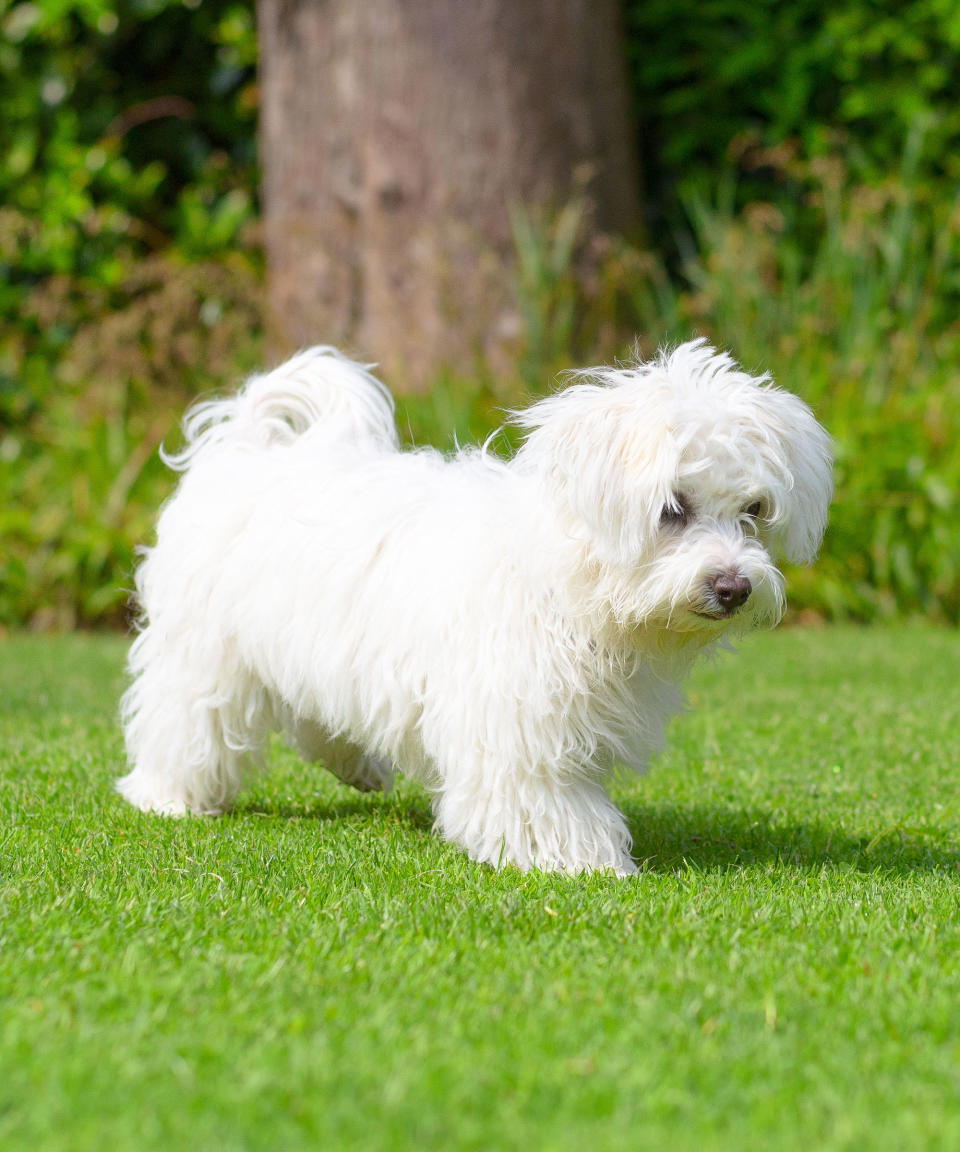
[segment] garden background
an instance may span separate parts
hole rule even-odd
[[[809,401],[835,438],[837,495],[820,561],[788,574],[793,624],[701,665],[688,683],[690,703],[649,776],[610,781],[633,837],[637,877],[571,876],[479,867],[433,833],[430,795],[403,779],[389,795],[356,793],[273,741],[269,767],[222,817],[166,820],[124,804],[112,788],[125,760],[119,719],[133,561],[172,482],[157,455],[195,394],[227,387],[268,359],[257,145],[258,50],[253,3],[234,0],[0,0],[0,1148],[36,1152],[418,1148],[446,1152],[617,1149],[954,1152],[960,1145],[960,759],[957,681],[960,604],[960,7],[952,0],[625,0],[623,8],[645,216],[632,236],[602,235],[587,187],[548,212],[514,204],[516,354],[510,368],[481,363],[397,404],[402,437],[445,447],[487,435],[508,407],[555,386],[557,372],[702,333]]]
[[[739,3],[734,0],[627,0],[624,12],[647,217],[642,234],[625,238],[596,234],[585,197],[545,214],[515,213],[520,338],[515,372],[439,378],[429,396],[404,399],[398,415],[403,434],[449,447],[499,424],[502,408],[553,386],[558,370],[618,356],[701,332],[809,400],[836,439],[837,495],[822,558],[813,571],[791,573],[792,609],[810,619],[871,621],[918,615],[955,624],[960,616],[960,322],[960,148],[960,10],[948,0]],[[185,403],[196,393],[230,384],[262,362],[263,269],[258,218],[256,24],[252,4],[235,0],[0,0],[0,588],[0,625],[48,628],[125,623],[135,545],[149,538],[154,512],[170,485],[156,451],[175,432]]]

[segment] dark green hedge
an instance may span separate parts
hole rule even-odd
[[[677,189],[714,186],[719,172],[739,156],[744,138],[772,146],[794,138],[807,156],[843,149],[848,165],[866,180],[878,180],[898,168],[908,134],[919,124],[928,138],[921,176],[943,195],[955,196],[960,170],[960,6],[950,0],[796,0],[624,0],[627,45],[654,230],[683,224]],[[744,172],[740,195],[787,199],[792,191],[778,183],[778,170]]]
[[[126,302],[128,274],[136,262],[157,252],[174,252],[183,260],[203,259],[243,245],[243,231],[255,220],[255,38],[251,6],[224,0],[41,0],[0,5],[0,286],[0,420],[22,422],[44,399],[60,354],[83,324]]]

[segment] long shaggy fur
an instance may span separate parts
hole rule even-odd
[[[812,561],[824,530],[832,484],[829,440],[806,406],[698,340],[646,364],[587,372],[564,390],[513,416],[527,437],[510,462],[472,448],[448,458],[430,450],[399,451],[389,393],[368,371],[330,348],[318,347],[249,382],[235,397],[197,405],[185,421],[186,448],[169,462],[184,473],[136,577],[143,625],[129,656],[133,679],[122,706],[131,771],[117,786],[139,808],[169,814],[221,812],[262,758],[270,730],[281,730],[303,754],[360,789],[389,789],[395,770],[415,777],[431,790],[438,832],[481,862],[548,869],[634,871],[627,826],[603,787],[616,761],[642,772],[663,742],[665,724],[682,705],[681,685],[695,659],[727,633],[776,624],[784,609],[784,584],[775,557]]]

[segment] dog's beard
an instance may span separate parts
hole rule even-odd
[[[759,540],[747,537],[734,543],[727,537],[693,532],[660,544],[634,565],[608,570],[610,582],[605,590],[611,615],[625,631],[652,630],[682,634],[702,633],[708,636],[775,627],[785,611],[784,578]],[[745,602],[734,607],[724,607],[711,584],[711,578],[721,572],[735,572],[749,581],[750,593]]]

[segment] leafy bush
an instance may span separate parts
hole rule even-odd
[[[153,511],[169,485],[154,451],[194,392],[233,378],[259,356],[259,257],[255,229],[255,38],[252,5],[229,0],[59,0],[55,3],[0,2],[0,397],[0,620],[64,625],[120,620],[135,542],[148,536]]]
[[[238,373],[251,370],[260,359],[260,278],[241,253],[215,261],[184,263],[174,256],[158,255],[133,266],[117,287],[128,302],[107,312],[98,287],[84,311],[91,317],[76,327],[41,406],[0,435],[0,487],[6,498],[0,506],[0,622],[30,621],[42,626],[121,622],[125,618],[136,544],[149,540],[156,509],[170,489],[170,477],[156,455],[162,441],[174,433],[186,404],[201,390],[234,384]],[[63,311],[74,317],[74,302],[50,284],[35,305],[45,322],[56,326]]]
[[[808,156],[831,152],[840,134],[849,162],[866,181],[882,180],[898,164],[904,140],[915,123],[924,123],[931,139],[922,166],[921,179],[950,197],[960,174],[960,157],[955,146],[960,125],[960,10],[952,0],[840,0],[826,7],[817,0],[778,0],[751,4],[736,0],[624,0],[627,41],[652,224],[661,244],[664,226],[681,227],[684,221],[678,190],[712,187],[728,159],[729,144],[746,133],[774,146],[793,137]],[[741,204],[758,195],[785,199],[777,171],[755,170],[740,175]]]
[[[134,263],[172,247],[189,259],[240,246],[253,255],[248,235],[254,216],[255,157],[253,144],[256,101],[252,78],[256,44],[250,5],[228,0],[60,0],[56,3],[0,2],[0,234],[0,421],[16,423],[44,404],[57,361],[80,327],[122,303],[127,278]],[[57,299],[55,323],[46,315],[52,297]]]

